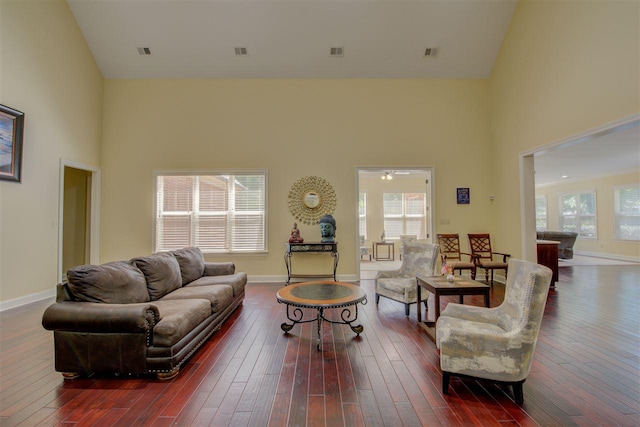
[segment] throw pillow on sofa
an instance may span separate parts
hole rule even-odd
[[[145,278],[140,270],[130,262],[122,261],[117,261],[99,265],[83,265],[72,268],[67,271],[68,285],[70,291],[77,300],[85,302],[120,304],[148,302],[150,299]]]
[[[187,284],[202,277],[204,273],[205,265],[204,258],[200,248],[194,247],[180,249],[172,252],[179,264],[182,278],[182,286]]]
[[[182,279],[179,265],[173,254],[168,253],[159,253],[133,259],[133,261],[142,272],[146,280],[148,290],[151,300],[154,301],[182,286]]]

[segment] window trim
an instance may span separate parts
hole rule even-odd
[[[625,184],[617,185],[612,186],[612,214],[613,219],[612,223],[613,229],[613,238],[612,240],[620,242],[640,242],[640,239],[625,239],[618,237],[618,216],[620,216],[617,210],[619,196],[616,194],[619,190],[631,188],[636,188],[640,189],[640,184],[636,183],[629,184]]]
[[[153,170],[152,177],[153,198],[152,209],[152,247],[154,252],[158,252],[157,245],[157,215],[158,209],[157,186],[157,180],[159,176],[186,176],[227,175],[259,175],[264,177],[264,249],[253,251],[236,251],[232,250],[218,251],[214,251],[202,250],[203,253],[213,256],[223,256],[231,254],[238,255],[254,255],[267,254],[269,246],[268,237],[268,225],[269,221],[268,216],[268,190],[269,186],[268,177],[268,169],[193,169],[179,170],[171,169],[169,170]]]
[[[569,191],[558,193],[558,211],[559,227],[560,231],[564,231],[563,228],[563,221],[564,217],[562,213],[563,201],[562,202],[563,197],[568,196],[578,196],[585,194],[593,194],[594,200],[594,207],[595,211],[593,215],[594,221],[595,234],[593,237],[589,236],[584,236],[580,235],[580,229],[578,229],[578,239],[594,240],[598,240],[599,233],[598,232],[598,199],[596,189],[590,189],[584,190]],[[576,217],[581,218],[582,217],[578,211]]]
[[[367,207],[368,209],[367,193],[365,192],[359,192],[359,203],[361,195],[363,198],[363,203],[364,213],[362,214],[361,215],[359,211],[358,213],[358,229],[359,235],[363,236],[366,241],[368,237],[367,232],[368,227],[367,220]],[[363,231],[360,228],[361,220],[364,224],[364,232],[365,233],[361,234],[359,233]],[[359,208],[358,211],[360,210]]]
[[[536,195],[535,195],[536,223],[536,231],[547,231],[549,226],[549,214],[548,195],[546,194],[538,194]],[[537,212],[537,200],[539,199],[544,199],[545,209],[545,217],[544,215],[545,225],[544,230],[539,230],[537,226],[538,217]]]
[[[420,218],[423,226],[424,226],[425,236],[418,236],[419,239],[429,239],[428,226],[428,206],[427,199],[428,195],[427,192],[411,191],[410,192],[394,191],[390,192],[382,192],[382,198],[383,202],[382,207],[382,212],[383,226],[385,230],[385,234],[387,232],[385,224],[387,218],[394,219],[398,219],[402,220],[403,233],[397,237],[391,237],[387,235],[386,239],[395,241],[399,241],[401,236],[407,234],[406,228],[407,224],[407,220]],[[386,194],[400,194],[402,198],[402,214],[395,214],[387,215],[385,212],[384,198]],[[409,214],[406,213],[406,202],[407,204],[406,195],[410,194],[420,194],[424,196],[423,201],[423,215]]]

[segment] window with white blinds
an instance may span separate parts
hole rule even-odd
[[[359,193],[359,234],[366,239],[367,237],[367,225],[366,221],[367,217],[367,197],[366,193]]]
[[[627,186],[619,186],[614,189],[614,204],[615,226],[615,238],[621,240],[640,240],[640,185],[629,185]]]
[[[385,237],[393,239],[399,239],[401,235],[416,235],[418,239],[426,239],[426,193],[383,193],[383,208]]]
[[[577,232],[580,238],[588,238],[597,239],[596,191],[584,191],[586,192],[559,194],[560,222],[561,231]]]
[[[266,171],[232,174],[200,174],[196,175],[164,172],[156,172],[155,177],[156,210],[155,221],[155,251],[166,251],[192,246],[198,247],[204,252],[212,253],[243,252],[264,252],[266,244]]]

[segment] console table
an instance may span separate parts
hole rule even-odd
[[[335,282],[336,280],[336,274],[339,258],[339,254],[337,248],[338,243],[322,243],[318,242],[316,243],[287,243],[284,258],[287,271],[287,285],[289,284],[292,278],[325,278],[332,277]],[[333,270],[332,272],[313,274],[293,274],[292,261],[293,254],[303,254],[305,253],[325,253],[330,254],[333,258]]]

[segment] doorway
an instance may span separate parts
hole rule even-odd
[[[99,170],[85,165],[64,161],[61,161],[60,180],[59,243],[58,270],[58,282],[66,281],[66,272],[69,268],[79,265],[99,262],[98,250],[99,246],[99,206],[100,174]]]
[[[640,116],[636,114],[538,148],[520,155],[520,190],[522,258],[526,260],[536,262],[537,258],[536,247],[536,186],[554,184],[554,180],[569,178],[581,180],[593,179],[631,170],[638,171],[637,139]],[[558,178],[560,171],[567,175]]]
[[[358,194],[356,240],[357,275],[362,279],[369,278],[378,270],[398,269],[401,263],[400,242],[400,235],[414,235],[418,239],[433,242],[434,219],[432,214],[434,207],[434,181],[432,168],[426,167],[400,168],[396,167],[357,168],[357,190]],[[393,253],[390,257],[386,246],[384,259],[376,259],[373,253],[374,243],[384,241],[393,244]]]

